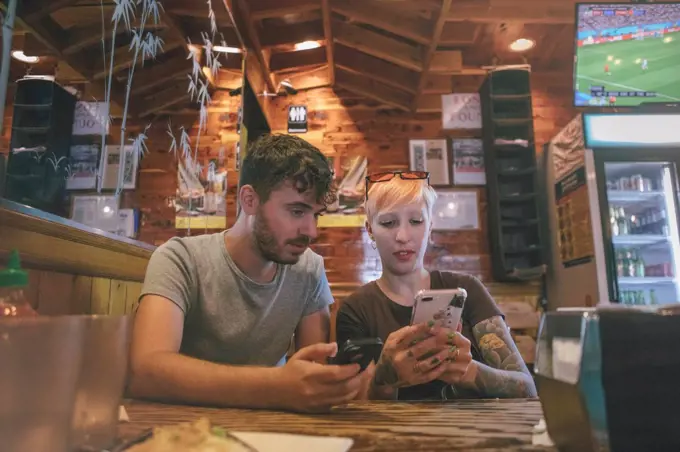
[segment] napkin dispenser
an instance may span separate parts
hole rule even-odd
[[[535,372],[537,385],[549,435],[559,450],[569,452],[610,451],[680,451],[680,354],[675,348],[680,342],[680,307],[642,308],[641,307],[616,306],[549,312],[544,315],[539,329]]]

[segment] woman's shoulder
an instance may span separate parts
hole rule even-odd
[[[468,291],[481,289],[486,290],[484,285],[480,279],[473,275],[465,273],[453,271],[442,271],[436,270],[431,273],[438,273],[440,276],[443,284],[443,288],[454,288],[458,287],[466,289]]]
[[[350,307],[350,308],[359,309],[371,302],[375,297],[377,286],[376,282],[372,281],[359,287],[344,299],[342,305]]]

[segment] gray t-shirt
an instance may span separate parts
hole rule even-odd
[[[144,284],[140,298],[147,294],[161,295],[175,303],[185,315],[184,330],[180,353],[214,362],[236,365],[276,366],[285,363],[285,356],[296,327],[302,318],[329,306],[333,301],[324,268],[323,258],[308,248],[295,265],[279,265],[274,279],[268,283],[258,283],[249,278],[236,266],[226,249],[223,233],[181,238],[173,238],[155,250],[148,265]]]

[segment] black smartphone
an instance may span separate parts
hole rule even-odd
[[[335,358],[331,360],[331,364],[342,365],[356,363],[360,365],[361,371],[365,370],[372,361],[377,362],[380,357],[383,346],[383,341],[379,338],[366,338],[364,339],[349,339],[340,347]]]

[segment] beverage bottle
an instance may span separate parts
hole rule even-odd
[[[622,251],[620,251],[620,250],[616,252],[616,264],[617,276],[621,277],[624,276],[624,265],[623,261],[624,259]]]
[[[657,305],[658,303],[658,301],[654,289],[651,289],[650,292],[650,304],[653,305]]]
[[[630,250],[626,252],[626,257],[624,261],[624,272],[625,276],[632,277],[636,276],[635,275],[635,263],[632,252]]]
[[[610,207],[609,211],[612,237],[613,236],[618,236],[619,234],[618,217],[617,219],[618,213],[618,211],[612,207]]]
[[[636,261],[635,265],[636,271],[636,276],[639,277],[645,277],[645,265],[644,261],[639,253],[636,257]]]
[[[0,318],[17,317],[36,316],[37,314],[28,301],[25,295],[25,291],[28,285],[28,276],[27,272],[21,269],[18,251],[14,250],[10,253],[7,268],[0,270]]]
[[[621,207],[618,212],[618,216],[617,220],[619,232],[620,235],[627,235],[630,233],[629,228],[629,226],[627,218],[626,218],[624,209]]]

